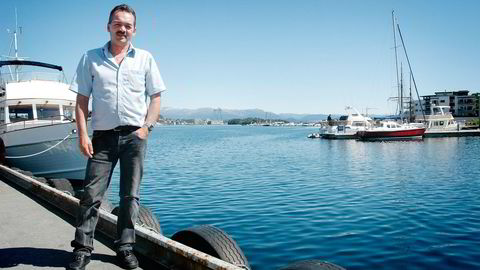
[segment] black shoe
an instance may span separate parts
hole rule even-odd
[[[134,269],[138,267],[138,261],[132,250],[125,250],[117,252],[117,260],[122,268],[127,269]]]
[[[83,253],[74,253],[74,258],[72,262],[69,265],[68,269],[71,270],[84,270],[86,265],[90,262],[90,255],[87,255]]]

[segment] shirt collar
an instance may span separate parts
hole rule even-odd
[[[108,41],[103,47],[103,52],[106,58],[113,58],[113,56],[111,52],[109,50],[110,42],[112,41]],[[133,45],[134,44],[130,43],[129,48],[127,51],[126,57],[127,56],[134,56],[136,49]]]

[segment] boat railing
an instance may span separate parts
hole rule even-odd
[[[2,72],[0,75],[0,82],[3,86],[8,83],[21,82],[31,81],[35,80],[48,81],[61,82],[66,83],[67,81],[63,72],[56,72],[28,71],[23,72],[18,72],[6,73]]]
[[[4,132],[18,130],[36,127],[45,126],[49,126],[61,123],[72,122],[76,121],[70,116],[66,115],[62,115],[53,115],[45,117],[21,120],[8,123],[0,124],[0,129]]]

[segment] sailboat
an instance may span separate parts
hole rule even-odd
[[[75,110],[76,94],[70,90],[61,66],[42,62],[28,60],[18,56],[17,35],[18,26],[16,26],[13,36],[15,55],[2,57],[6,59],[0,61],[0,137],[5,146],[5,157],[7,165],[31,172],[36,176],[51,178],[65,178],[73,180],[84,180],[87,159],[78,151],[75,118]]]
[[[382,121],[376,126],[358,132],[357,135],[360,140],[395,140],[399,139],[403,140],[408,139],[422,139],[426,129],[423,125],[416,125],[405,123],[403,123],[405,113],[403,91],[403,78],[399,82],[398,65],[397,48],[395,24],[395,18],[393,10],[392,12],[393,30],[394,38],[395,58],[398,92],[398,106],[401,123],[390,121]],[[399,32],[405,54],[411,71],[411,67],[406,52],[399,26],[397,23],[396,25]],[[411,77],[415,83],[413,73],[411,73]],[[411,106],[409,106],[409,110],[411,110]]]

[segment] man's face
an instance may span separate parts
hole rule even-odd
[[[107,29],[110,33],[112,45],[124,46],[128,45],[131,41],[136,32],[134,16],[130,13],[122,11],[116,11],[112,17],[112,21],[107,25]]]

